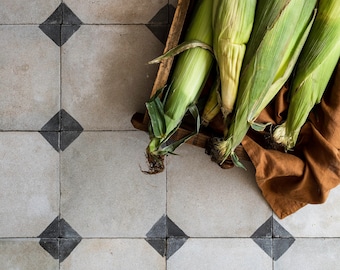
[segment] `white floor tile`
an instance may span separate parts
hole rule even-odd
[[[0,60],[1,65],[0,68],[0,130],[38,130],[59,110],[60,88],[60,52],[58,47],[36,26],[8,26],[0,25],[0,47],[1,51]]]
[[[47,252],[40,247],[38,240],[34,239],[0,239],[0,261],[1,269],[12,270],[19,270],[23,269],[28,270],[59,270],[59,264],[58,260],[53,259]]]
[[[61,2],[61,0],[33,0],[29,1],[23,0],[2,0],[0,6],[0,24],[39,24],[46,20],[46,19],[58,6]]]
[[[324,204],[312,205],[308,205],[301,209],[297,212],[280,221],[280,223],[296,237],[340,237],[340,214],[338,210],[338,207],[340,203],[340,187],[331,190],[328,198]]]
[[[338,260],[340,249],[340,240],[337,238],[332,239],[328,238],[322,239],[324,238],[298,238],[292,246],[279,260],[274,263],[274,270],[302,270],[300,269],[317,270],[321,269],[324,270],[333,270],[339,268],[339,258]]]
[[[174,254],[167,262],[167,270],[223,270],[228,269],[251,270],[272,270],[272,262],[270,257],[260,249],[257,246],[251,239],[235,239],[189,239],[178,252]]]
[[[117,1],[101,0],[92,1],[90,0],[81,1],[73,0],[65,0],[64,2],[73,10],[77,13],[86,24],[133,24],[148,23],[152,18],[162,7],[166,5],[168,1],[164,0],[135,0],[125,1],[121,0]]]
[[[237,168],[226,170],[222,169],[210,160],[209,156],[204,153],[204,149],[189,145],[182,145],[177,152],[178,156],[170,156],[168,160],[167,169],[168,188],[167,204],[168,216],[188,235],[194,237],[250,237],[255,231],[260,226],[271,216],[272,212],[264,200],[256,185],[254,177],[254,170],[252,166],[249,162],[243,162],[248,170]]]
[[[165,260],[155,251],[152,248],[144,239],[84,239],[73,252],[61,265],[61,270],[91,270],[95,269],[106,270],[120,269],[129,270],[143,269],[148,270],[165,270]]]
[[[2,132],[0,135],[0,166],[1,170],[0,181],[0,218],[0,237],[37,237],[59,213],[59,172],[58,168],[59,164],[59,157],[57,153],[45,140],[39,133],[17,132]]]
[[[166,193],[165,184],[165,173],[153,176],[142,173],[141,168],[145,163],[144,151],[147,144],[147,135],[143,132],[132,131],[128,132],[83,132],[76,141],[62,153],[61,166],[61,212],[64,219],[83,237],[144,237],[158,219],[165,214]]]
[[[265,270],[338,269],[337,257],[340,251],[340,215],[338,211],[340,188],[332,190],[326,203],[321,205],[309,205],[283,220],[274,217],[255,182],[254,169],[250,162],[244,162],[247,171],[238,168],[223,170],[211,161],[202,148],[184,144],[175,152],[179,155],[167,157],[165,172],[157,175],[145,175],[141,169],[147,169],[144,153],[149,141],[147,133],[135,130],[130,121],[135,112],[144,113],[159,65],[147,65],[148,61],[160,55],[163,51],[166,34],[177,0],[83,0],[1,0],[0,9],[0,148],[0,269],[11,270],[85,270],[89,269],[112,270],[201,270],[238,269]]]
[[[134,112],[145,112],[145,102],[149,98],[158,65],[147,65],[148,61],[161,54],[163,46],[145,26],[89,26],[83,25],[62,48],[62,106],[81,123],[84,129],[99,130],[133,130],[130,120]]]

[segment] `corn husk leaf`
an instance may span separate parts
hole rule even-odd
[[[235,114],[227,136],[224,141],[215,145],[216,151],[213,152],[219,154],[213,158],[221,163],[227,159],[229,155],[233,155],[236,148],[242,141],[248,130],[254,123],[259,114],[269,103],[281,88],[289,76],[307,37],[314,19],[313,12],[316,2],[311,0],[259,0],[256,11],[253,29],[247,48],[242,67],[237,101],[235,110]]]
[[[305,123],[313,107],[320,102],[329,80],[338,61],[340,56],[340,1],[336,0],[320,0],[318,4],[318,13],[308,38],[299,58],[293,80],[292,87],[290,91],[290,102],[288,112],[287,120],[275,129],[273,136],[276,142],[282,144],[288,150],[293,149],[296,144],[301,128]]]
[[[213,0],[213,11],[212,15],[214,36],[213,41],[214,52],[220,72],[221,80],[221,109],[225,120],[233,110],[236,99],[241,67],[246,48],[246,44],[249,39],[253,25],[256,5],[256,0],[240,0],[236,1],[232,0]]]
[[[192,133],[176,142],[171,141],[171,138],[180,126],[183,118],[189,112],[193,115],[197,123],[201,122],[197,118],[197,114],[193,106],[195,105],[209,75],[214,61],[213,54],[210,52],[212,44],[211,13],[212,4],[211,0],[199,0],[195,2],[196,6],[194,10],[184,38],[184,44],[174,49],[164,56],[160,57],[157,62],[167,57],[173,57],[178,54],[174,63],[169,85],[166,89],[164,97],[161,102],[159,95],[146,104],[150,118],[150,126],[149,130],[150,140],[146,153],[150,166],[150,173],[156,173],[161,172],[164,168],[163,160],[165,155],[170,154],[180,145],[198,132],[199,128],[197,126]]]

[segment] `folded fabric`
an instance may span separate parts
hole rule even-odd
[[[297,144],[293,151],[285,152],[277,148],[270,144],[270,133],[261,133],[250,131],[241,144],[255,166],[256,172],[256,181],[264,197],[279,218],[284,218],[308,204],[319,204],[325,202],[331,189],[340,184],[340,63],[320,104],[316,105],[314,109],[310,114],[309,118],[301,130]],[[274,124],[280,124],[284,118],[288,105],[285,98],[288,89],[283,88],[272,103],[262,112],[258,119],[258,122],[270,122]]]

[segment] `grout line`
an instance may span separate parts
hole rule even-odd
[[[62,46],[59,46],[59,113],[63,107],[62,106]],[[58,169],[59,177],[59,197],[58,195],[59,203],[59,221],[60,221],[61,215],[61,209],[62,183],[61,179],[62,173],[62,161],[61,163],[62,155],[62,151],[58,151],[59,159]],[[61,133],[58,133],[58,148],[61,149],[60,147],[61,141]],[[62,129],[62,123],[61,114],[59,114],[59,129]],[[60,253],[59,248],[60,250],[60,244],[58,240],[58,255],[60,259]],[[58,260],[58,266],[59,270],[61,269],[61,262],[59,258]],[[58,221],[58,226],[59,234],[60,236],[60,222],[59,223]],[[62,11],[62,24],[64,15],[63,12],[63,8]],[[60,29],[60,39],[62,39],[61,30],[61,26]],[[61,0],[61,4],[63,4],[64,0]]]
[[[125,236],[119,237],[81,237],[82,240],[135,240],[144,240],[148,238],[146,237],[127,237],[129,236],[123,237]],[[196,240],[216,240],[221,239],[219,240],[237,239],[241,239],[243,240],[248,239],[252,240],[252,238],[250,237],[190,237],[187,239]],[[26,240],[48,239],[55,239],[59,237],[41,237],[43,238],[36,237],[22,237],[18,236],[20,237],[0,237],[0,241],[7,240],[21,240],[19,239]],[[331,237],[319,236],[317,237],[294,237],[294,239],[309,240],[331,240],[335,239],[340,240],[340,237]],[[77,239],[79,238],[73,237],[62,237],[62,239]]]
[[[143,130],[134,129],[128,130],[130,129],[114,130],[105,129],[101,130],[94,130],[88,129],[90,130],[83,130],[80,132],[140,132]],[[25,132],[33,132],[31,133],[40,132],[60,132],[60,130],[45,131],[39,130],[0,130],[0,132],[7,133]],[[80,131],[78,130],[66,130],[69,131]],[[148,133],[146,132],[145,132],[146,134]]]
[[[165,26],[169,25],[169,24],[165,22],[159,23],[151,23],[145,22],[143,23],[82,23],[81,26],[141,26],[154,25]],[[0,26],[37,26],[37,27],[41,24],[39,23],[11,23],[5,24],[7,23],[2,23]],[[62,24],[65,25],[73,25],[71,24]],[[58,25],[60,24],[55,24]]]

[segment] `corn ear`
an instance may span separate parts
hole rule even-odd
[[[201,124],[204,126],[208,126],[209,123],[217,116],[221,109],[220,85],[220,78],[221,77],[217,76],[210,90],[207,101],[206,102],[202,113],[201,120]]]
[[[200,121],[198,111],[195,104],[208,77],[214,61],[213,54],[206,48],[212,46],[212,31],[211,24],[212,0],[198,0],[186,33],[184,39],[186,46],[192,42],[196,44],[201,42],[206,46],[191,47],[180,54],[175,62],[173,71],[169,85],[166,89],[161,102],[161,91],[156,93],[146,104],[150,120],[150,125],[149,129],[150,141],[146,151],[147,158],[149,162],[149,173],[156,173],[160,172],[164,169],[163,160],[165,155],[172,153],[178,146],[186,141],[199,130]],[[194,131],[177,142],[173,142],[169,139],[178,129],[184,116],[189,111],[196,120],[197,125]]]
[[[275,141],[285,146],[286,150],[292,149],[296,144],[300,131],[313,107],[320,102],[331,76],[340,57],[340,0],[320,0],[318,4],[318,10],[317,15],[309,36],[299,58],[294,75],[292,85],[290,92],[290,102],[286,121],[275,129],[273,135]]]
[[[214,145],[213,155],[213,159],[219,163],[223,163],[230,155],[237,166],[242,166],[235,156],[235,149],[241,143],[249,128],[253,125],[258,130],[260,124],[255,124],[256,119],[260,113],[268,104],[281,88],[290,75],[308,35],[315,17],[313,11],[316,4],[316,0],[258,0],[257,5],[254,24],[251,36],[248,43],[241,71],[239,88],[234,117],[227,135],[223,140],[216,140],[211,143]]]
[[[221,110],[225,119],[233,110],[236,98],[239,81],[239,74],[241,69],[242,63],[246,48],[246,43],[248,42],[252,28],[255,14],[256,0],[213,0],[212,26],[213,28],[213,44],[214,52],[220,72],[221,80]]]

